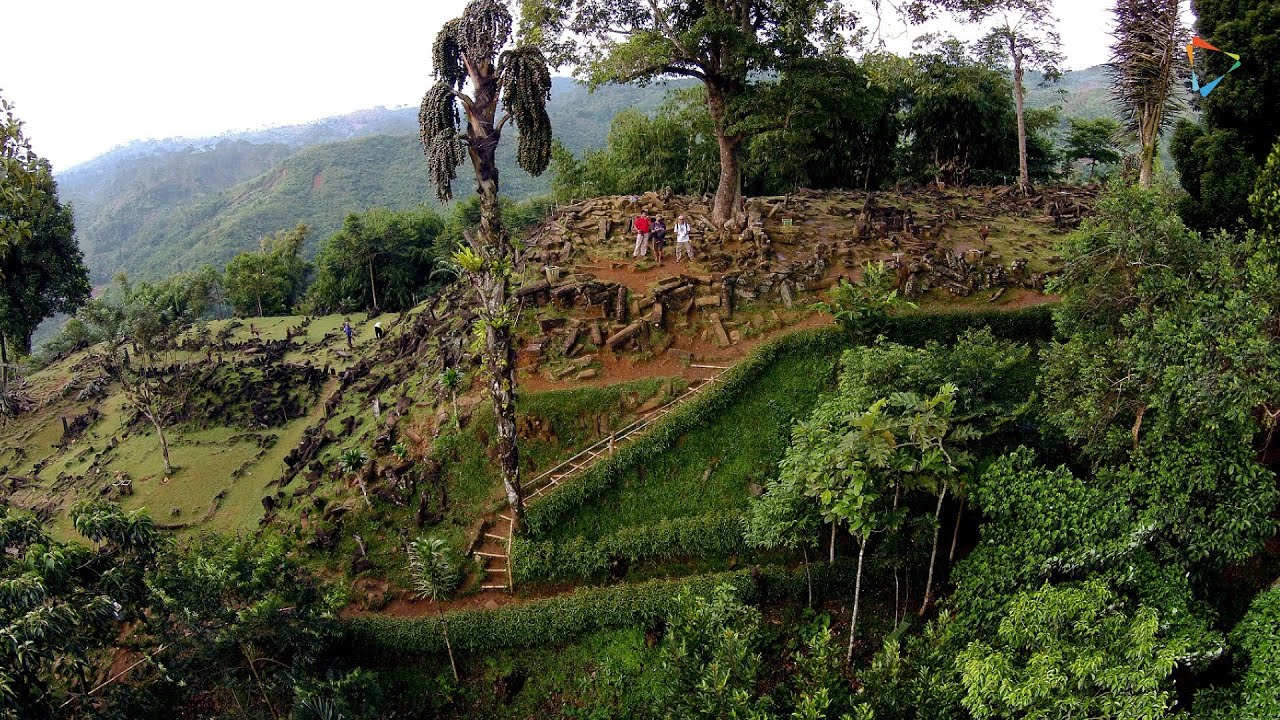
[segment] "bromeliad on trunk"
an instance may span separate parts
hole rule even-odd
[[[515,304],[510,288],[516,253],[501,218],[496,150],[507,122],[513,121],[519,132],[517,160],[521,168],[533,175],[540,175],[550,162],[551,128],[546,109],[551,87],[550,71],[541,50],[531,44],[512,43],[512,16],[502,0],[471,0],[460,17],[446,23],[437,36],[433,48],[433,69],[437,82],[424,96],[419,116],[422,143],[428,162],[429,178],[441,202],[452,200],[452,183],[464,159],[471,159],[480,205],[479,227],[466,233],[468,246],[459,250],[454,260],[475,287],[479,301],[477,331],[495,414],[497,442],[505,490],[518,524],[523,524],[524,507],[515,424]]]

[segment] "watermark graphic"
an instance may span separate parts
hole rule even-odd
[[[1239,55],[1221,50],[1200,38],[1199,36],[1194,36],[1190,44],[1185,45],[1191,70],[1192,91],[1197,92],[1203,97],[1207,97],[1226,76],[1243,65]],[[1194,58],[1194,51],[1197,47],[1202,49],[1221,52],[1236,61],[1231,68],[1221,76],[1203,85],[1200,84],[1199,79],[1195,71]]]

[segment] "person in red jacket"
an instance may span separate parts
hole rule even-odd
[[[636,240],[633,252],[633,257],[640,257],[647,256],[648,250],[648,244],[651,225],[647,213],[642,213],[633,220],[632,225],[636,233]]]

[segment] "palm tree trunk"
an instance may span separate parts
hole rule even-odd
[[[368,271],[371,288],[371,293],[373,308],[375,311],[379,309],[379,305],[376,290],[376,284],[373,263],[373,257],[372,254],[368,257]]]
[[[447,631],[447,622],[438,600],[434,601],[438,614],[442,629],[443,638],[446,645],[447,653],[450,660],[453,675],[455,682],[459,681],[459,676],[452,651],[450,642]]]

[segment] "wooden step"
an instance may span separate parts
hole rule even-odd
[[[509,590],[509,586],[505,585],[481,585],[482,589],[487,590]]]
[[[486,532],[484,535],[489,538],[504,542],[509,540],[509,538],[505,536],[495,535],[496,534]]]
[[[492,558],[498,558],[505,559],[507,555],[503,554],[498,554],[485,552],[477,550],[473,554],[483,557]]]
[[[509,522],[513,522],[513,518],[509,516],[500,513],[499,512],[498,517]]]

